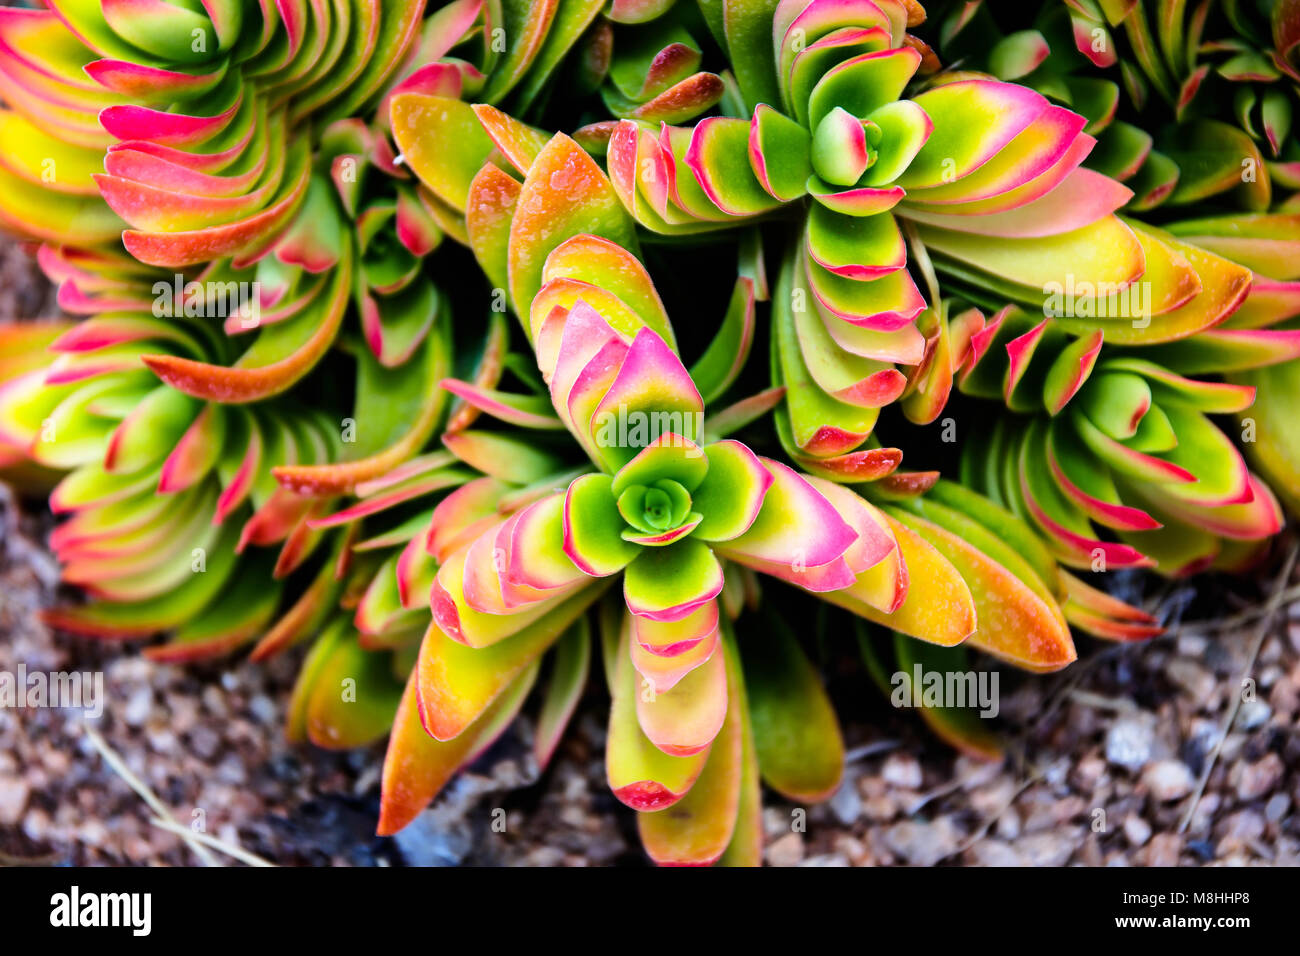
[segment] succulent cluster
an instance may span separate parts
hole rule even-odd
[[[452,0],[201,0],[49,0],[44,8],[0,7],[0,223],[26,241],[57,291],[64,318],[0,326],[0,470],[28,490],[48,491],[64,582],[80,590],[47,617],[65,631],[120,641],[166,635],[144,653],[177,663],[250,650],[260,660],[307,644],[289,712],[289,738],[342,749],[388,737],[378,831],[401,830],[528,707],[537,766],[545,769],[588,686],[595,652],[609,692],[606,775],[656,863],[755,865],[762,859],[761,785],[800,802],[827,798],[840,784],[845,745],[812,648],[784,622],[792,615],[832,622],[825,637],[861,654],[869,683],[971,668],[970,650],[1030,672],[1056,671],[1076,660],[1076,634],[1127,642],[1160,633],[1156,619],[1107,593],[1107,571],[1142,567],[1170,577],[1254,567],[1300,501],[1300,141],[1292,117],[1300,87],[1300,1],[1046,0],[1030,5],[902,0]],[[997,733],[969,707],[927,700],[920,713],[941,738],[977,757],[999,754]]]

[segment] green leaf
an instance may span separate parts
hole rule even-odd
[[[744,637],[744,674],[760,770],[766,783],[792,801],[818,801],[829,797],[840,784],[844,762],[844,746],[838,722],[820,679],[785,623],[771,612],[764,614],[763,624],[753,620]]]
[[[778,104],[780,95],[777,82],[772,30],[772,16],[780,0],[726,0],[722,5],[721,16],[725,38],[725,47],[748,108],[752,109],[760,103]]]
[[[708,865],[719,859],[732,841],[741,804],[745,771],[743,691],[740,687],[740,672],[734,643],[725,635],[716,653],[724,656],[728,687],[725,720],[710,749],[702,772],[684,797],[666,809],[638,814],[638,829],[647,852],[659,865]]]
[[[552,669],[537,722],[534,740],[534,753],[540,770],[545,770],[575,710],[586,684],[590,668],[592,637],[588,620],[584,615],[558,640],[552,659]]]
[[[938,675],[948,687],[950,674],[966,682],[963,686],[970,687],[968,678],[971,674],[969,655],[964,647],[946,648],[913,639],[901,634],[894,634],[894,647],[898,664],[898,673],[910,688],[913,703],[923,699],[925,675]],[[919,704],[922,717],[935,733],[949,744],[978,759],[995,760],[1003,754],[1001,744],[986,720],[980,716],[978,705],[973,701],[967,707]],[[918,666],[923,676],[921,687],[915,686],[914,677]]]
[[[392,98],[391,113],[394,138],[406,164],[435,195],[459,212],[466,210],[470,184],[495,147],[470,105],[450,98],[416,93],[402,93]]]

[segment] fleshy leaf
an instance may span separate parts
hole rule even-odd
[[[587,620],[584,616],[563,635],[557,643],[542,708],[538,717],[534,740],[534,753],[540,770],[545,770],[576,708],[585,686],[590,668],[592,638]]]
[[[759,766],[764,782],[793,802],[817,802],[830,796],[840,783],[844,765],[844,747],[839,725],[821,681],[784,621],[768,614],[764,625],[748,628],[742,660]]]
[[[741,675],[733,639],[727,634],[714,655],[725,660],[726,718],[710,749],[704,768],[685,797],[665,809],[638,814],[638,827],[647,853],[659,865],[708,865],[719,859],[732,841],[743,797],[746,720]]]
[[[643,691],[638,685],[637,673],[627,652],[630,616],[625,614],[622,629],[615,629],[616,641],[605,644],[607,673],[612,673],[610,718],[606,747],[606,767],[609,786],[619,800],[634,809],[644,811],[662,810],[680,800],[692,787],[701,773],[708,758],[708,751],[686,757],[670,756],[655,746],[641,730],[637,715],[637,695]]]

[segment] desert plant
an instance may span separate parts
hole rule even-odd
[[[288,736],[337,749],[388,737],[379,832],[400,830],[522,713],[538,685],[533,756],[545,768],[584,692],[598,646],[611,701],[605,763],[612,792],[634,810],[648,855],[662,864],[759,863],[761,782],[795,801],[825,799],[841,782],[844,737],[813,660],[768,599],[848,614],[867,673],[969,670],[971,650],[1027,671],[1055,671],[1076,659],[1075,634],[1136,641],[1160,632],[1154,617],[1105,593],[1103,571],[1136,566],[1176,576],[1257,563],[1300,498],[1294,399],[1300,360],[1295,131],[1297,4],[1052,1],[1025,12],[979,3],[939,4],[934,22],[915,0],[420,2],[93,4],[51,0],[46,10],[0,8],[1,223],[30,241],[70,320],[0,327],[0,468],[29,487],[50,486],[63,579],[89,595],[48,612],[57,627],[115,640],[169,634],[145,653],[175,663],[250,649],[261,660],[309,643],[289,707]],[[954,474],[902,468],[954,398],[979,415]],[[939,704],[921,710],[941,738],[980,758],[999,754],[997,735],[971,713]],[[667,307],[653,272],[672,256],[726,309]],[[723,248],[736,271],[690,269],[690,253]],[[1239,417],[1244,455],[1213,416]]]

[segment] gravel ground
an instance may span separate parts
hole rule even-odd
[[[990,766],[955,756],[926,733],[915,714],[891,710],[846,654],[830,671],[832,695],[845,706],[849,761],[843,788],[826,804],[802,809],[766,793],[767,862],[773,865],[1177,865],[1300,864],[1300,591],[1260,630],[1252,614],[1274,589],[1268,571],[1258,582],[1209,580],[1198,590],[1133,579],[1176,626],[1168,637],[1129,647],[1081,641],[1081,661],[1060,675],[1035,679],[1003,671],[1002,724],[1010,743],[1007,760]],[[374,838],[382,746],[342,755],[287,745],[280,728],[299,655],[256,667],[240,660],[190,669],[154,664],[128,650],[50,633],[37,614],[58,598],[56,566],[42,545],[50,519],[36,506],[22,507],[0,487],[0,671],[103,671],[107,705],[96,729],[179,823],[278,864],[392,865],[396,864],[643,865],[632,812],[617,804],[603,781],[604,695],[591,692],[553,764],[540,781],[529,752],[530,726],[524,718],[396,839]],[[191,845],[151,822],[156,814],[96,753],[77,713],[55,709],[0,709],[0,863],[187,864],[198,862]],[[50,314],[52,298],[14,247],[0,245],[0,316]],[[1239,702],[1245,677],[1253,680],[1251,700]],[[1186,622],[1228,614],[1216,627]]]
[[[53,289],[41,274],[33,256],[25,246],[0,234],[0,319],[11,317],[49,317],[59,314]]]
[[[1047,679],[1003,674],[1002,717],[1010,744],[1008,760],[991,766],[956,757],[927,735],[914,714],[894,711],[857,675],[832,673],[832,694],[870,713],[846,722],[850,759],[844,785],[829,803],[803,809],[766,795],[767,861],[774,865],[1018,865],[1300,864],[1300,601],[1276,616],[1251,664],[1254,623],[1215,631],[1184,623],[1170,636],[1131,647],[1089,644],[1075,667]],[[0,570],[0,671],[103,670],[107,704],[97,729],[180,822],[279,864],[410,864],[641,865],[632,813],[615,802],[603,781],[603,694],[592,692],[553,766],[539,783],[528,747],[531,726],[524,719],[396,840],[373,838],[382,747],[341,755],[287,745],[279,732],[297,657],[262,667],[243,662],[189,669],[153,664],[130,651],[49,633],[36,616],[54,597],[55,565],[38,543],[44,519],[19,516],[11,498],[1,502],[4,542]],[[101,759],[85,736],[79,713],[54,709],[0,710],[0,860],[89,864],[191,864],[192,852],[176,836],[151,824],[153,812]],[[1245,674],[1254,676],[1254,699],[1240,705],[1220,749],[1213,752]],[[1198,781],[1211,766],[1204,793],[1197,799]]]

